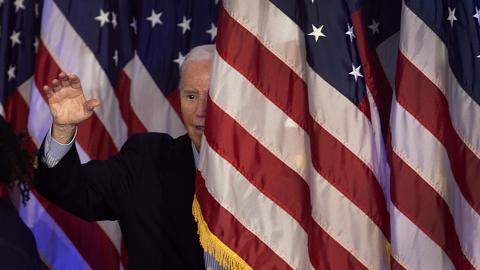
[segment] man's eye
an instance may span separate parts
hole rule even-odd
[[[195,95],[191,94],[190,94],[186,96],[187,98],[187,99],[191,100],[195,99]]]

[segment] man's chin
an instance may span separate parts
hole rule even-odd
[[[191,128],[188,132],[188,135],[193,142],[198,142],[200,141],[203,134],[203,130],[199,130],[195,128]]]

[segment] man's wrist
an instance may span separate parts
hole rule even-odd
[[[55,124],[55,122],[52,126],[52,135],[53,139],[62,144],[69,144],[72,140],[75,133],[76,127],[76,125],[70,124]]]

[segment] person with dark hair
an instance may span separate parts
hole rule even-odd
[[[0,268],[20,270],[27,269],[40,269],[40,259],[36,247],[36,243],[32,233],[19,217],[17,212],[9,201],[0,199]],[[32,158],[27,151],[21,148],[21,143],[22,137],[16,135],[9,124],[0,116],[0,185],[7,185],[10,189],[17,185],[21,192],[22,198],[22,202],[25,204],[29,197],[29,187],[33,174],[33,162]]]

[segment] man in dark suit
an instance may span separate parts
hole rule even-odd
[[[89,100],[85,99],[78,76],[61,73],[50,85],[44,87],[53,119],[51,132],[47,135],[39,154],[41,160],[37,187],[39,192],[63,208],[86,220],[118,220],[129,252],[128,269],[204,269],[203,252],[198,241],[197,228],[192,213],[192,206],[194,191],[195,168],[203,132],[213,50],[213,45],[204,45],[193,49],[186,57],[181,68],[180,94],[182,117],[188,134],[174,139],[167,134],[151,133],[136,135],[128,140],[117,155],[108,160],[100,161],[91,161],[82,165],[73,143],[77,125],[91,116],[95,107],[100,106],[100,101],[95,99]]]

